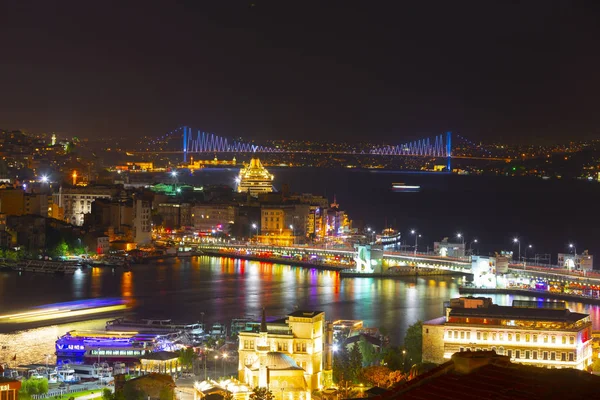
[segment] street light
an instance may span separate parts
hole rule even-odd
[[[48,183],[49,179],[48,176],[44,175],[42,177],[41,175],[40,181],[43,183]]]
[[[217,364],[218,355],[215,355],[214,358],[214,364],[215,376],[214,378],[216,379],[217,372],[216,368],[217,368],[216,362]]]
[[[572,243],[570,243],[569,246],[569,248],[572,248],[574,252],[574,261],[573,261],[575,269],[577,266],[577,255],[576,246]]]
[[[521,255],[520,250],[521,252],[520,247],[520,242],[519,238],[515,237],[514,239],[513,237],[513,243],[517,243],[518,245],[518,262],[520,262],[520,257],[521,259],[520,253]]]
[[[469,249],[469,253],[473,254],[472,253],[473,244],[478,244],[478,239],[474,239],[470,242]]]
[[[223,378],[225,375],[225,362],[227,357],[227,353],[223,353],[222,357],[223,367]]]
[[[256,235],[257,233],[257,224],[255,223],[252,224],[252,229],[256,230]],[[252,232],[251,234],[251,240],[252,238]]]
[[[294,246],[295,244],[295,232],[294,227],[291,223],[289,226],[289,227],[292,231],[293,243]]]
[[[422,236],[419,234],[413,229],[412,231],[411,229],[411,234],[415,235],[415,242],[414,255],[418,254],[417,253],[418,245],[418,238]]]
[[[204,360],[204,379],[206,382],[207,378],[207,367],[206,363],[207,357],[207,348],[205,345],[204,350],[203,358]]]
[[[461,238],[461,242],[464,246],[465,240],[464,235],[460,234],[462,233],[457,233],[456,237],[457,236],[460,240]]]
[[[178,174],[176,170],[174,170],[170,172],[171,177],[176,178]]]

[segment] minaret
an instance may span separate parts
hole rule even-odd
[[[268,333],[265,312],[264,307],[262,311],[262,316],[260,328],[259,335],[256,348],[258,355],[260,364],[259,371],[259,378],[258,387],[268,387],[268,366],[266,365],[267,361],[267,353],[269,352],[270,348],[268,341]]]

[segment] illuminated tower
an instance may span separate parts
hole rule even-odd
[[[269,382],[268,374],[267,357],[267,353],[269,352],[270,348],[268,341],[268,331],[266,322],[265,309],[263,308],[262,312],[262,316],[259,334],[256,344],[256,352],[257,350],[260,365],[259,370],[259,387],[267,387]]]
[[[54,146],[55,146],[56,142],[56,134],[53,134],[51,138],[51,145]]]

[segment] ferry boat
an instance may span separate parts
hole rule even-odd
[[[106,331],[134,331],[142,333],[151,333],[164,334],[178,332],[184,332],[193,335],[203,335],[204,331],[201,324],[197,322],[193,323],[180,323],[174,322],[170,319],[130,319],[122,317],[112,320],[106,322]]]
[[[404,183],[392,183],[392,191],[397,192],[419,192],[421,187],[418,185],[407,185]]]
[[[259,194],[273,192],[273,183],[274,175],[270,174],[266,168],[262,164],[258,158],[252,158],[249,164],[244,166],[240,171],[238,176],[236,179],[238,193],[249,193],[251,196],[258,197]]]
[[[77,364],[99,362],[118,362],[131,363],[136,362],[141,357],[149,353],[163,350],[170,351],[175,351],[179,346],[174,343],[178,337],[178,333],[160,334],[146,334],[135,332],[97,331],[74,331],[67,333],[56,340],[55,346],[58,365],[66,364],[71,362]]]
[[[391,228],[387,228],[382,231],[382,234],[378,235],[376,235],[376,239],[377,243],[384,245],[392,245],[400,242],[401,238],[401,233]]]

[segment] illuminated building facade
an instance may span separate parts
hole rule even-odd
[[[485,351],[494,350],[497,354],[510,356],[511,361],[523,364],[553,368],[573,368],[583,370],[592,363],[592,324],[589,315],[571,312],[560,302],[547,302],[514,301],[512,306],[500,306],[492,304],[491,298],[460,298],[451,300],[446,316],[423,323],[423,362],[442,363],[448,361],[453,353],[468,351]]]
[[[237,181],[237,191],[240,193],[248,193],[252,196],[256,197],[261,193],[268,193],[273,191],[272,181],[275,177],[266,170],[258,158],[252,158],[249,164],[244,166],[240,171]]]
[[[580,254],[570,254],[558,253],[558,265],[563,267],[569,270],[578,270],[589,271],[593,270],[593,256],[589,254],[587,250]]]
[[[222,204],[210,204],[197,204],[192,207],[192,221],[194,229],[205,232],[218,231],[222,231],[227,232],[231,223],[233,224],[237,216],[238,207],[234,205]]]
[[[288,315],[286,319],[267,323],[263,312],[263,317],[258,331],[246,332],[239,332],[239,364],[238,368],[239,380],[251,386],[269,387],[276,395],[281,388],[285,398],[310,398],[310,392],[331,384],[333,328],[325,322],[325,314],[320,311],[296,311]]]
[[[69,223],[76,226],[82,226],[84,222],[84,215],[91,212],[92,203],[99,198],[106,198],[110,199],[116,195],[118,190],[116,188],[96,186],[65,188],[61,186],[58,192],[54,194],[54,203],[64,210],[64,220]]]

